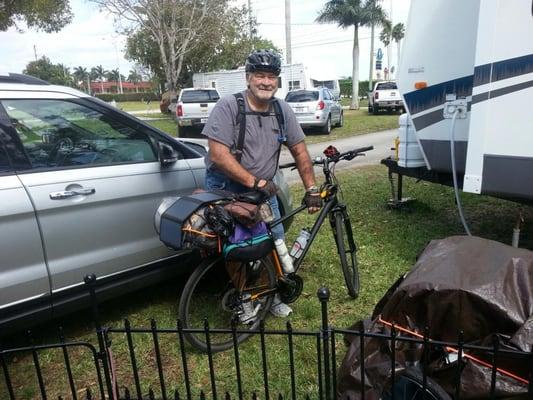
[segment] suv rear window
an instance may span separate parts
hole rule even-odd
[[[317,91],[304,91],[306,90],[302,91],[289,92],[286,97],[285,101],[290,102],[301,102],[314,101],[318,100],[319,96],[319,92]]]
[[[211,102],[216,102],[220,99],[218,92],[215,90],[188,90],[181,93],[181,101],[184,103],[190,103]]]
[[[386,82],[382,83],[379,83],[376,88],[376,90],[396,90],[397,88],[397,84],[394,82]]]

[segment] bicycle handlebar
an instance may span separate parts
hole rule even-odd
[[[323,158],[324,157],[317,158],[312,160],[313,165],[324,165],[325,162],[337,162],[345,159],[350,160],[358,156],[367,151],[373,150],[375,146],[368,146],[364,147],[358,148],[341,153],[333,157],[329,157]],[[280,164],[278,168],[283,169],[297,166],[295,162],[289,162],[291,163]]]

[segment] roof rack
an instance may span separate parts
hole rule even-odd
[[[0,74],[0,83],[19,83],[35,85],[51,85],[45,81],[35,77],[28,75],[21,74],[15,73],[8,73],[6,74]]]

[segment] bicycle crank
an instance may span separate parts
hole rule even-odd
[[[278,281],[278,291],[280,298],[283,302],[288,304],[293,302],[301,295],[303,288],[303,279],[299,276],[293,273],[286,276],[282,279]]]

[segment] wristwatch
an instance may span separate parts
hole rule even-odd
[[[319,192],[319,190],[317,186],[313,185],[306,189],[306,192],[312,194],[320,193]]]

